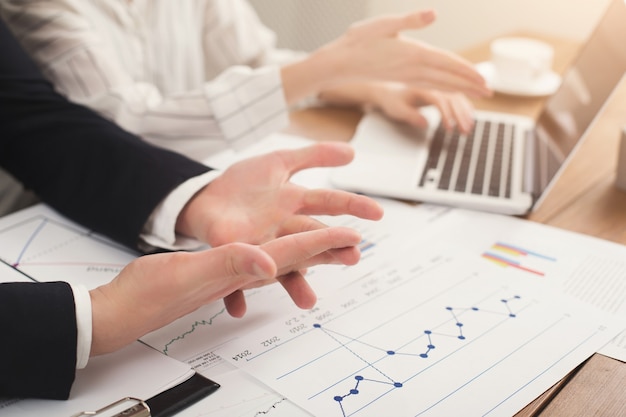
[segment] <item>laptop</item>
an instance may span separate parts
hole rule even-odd
[[[349,165],[333,169],[330,179],[334,187],[367,194],[454,206],[505,214],[523,215],[538,207],[584,137],[585,133],[621,79],[626,70],[626,0],[613,0],[592,34],[562,78],[561,84],[555,93],[548,98],[536,120],[511,114],[476,111],[473,131],[465,136],[456,132],[447,133],[440,125],[438,112],[432,106],[422,109],[430,127],[421,129],[394,122],[375,112],[366,114],[358,126],[352,141],[355,151],[355,158]]]

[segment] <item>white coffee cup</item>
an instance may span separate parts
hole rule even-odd
[[[518,37],[507,37],[495,39],[490,45],[491,53],[491,62],[494,68],[495,76],[497,84],[515,87],[520,87],[531,86],[551,71],[554,52],[552,46],[544,42],[530,38]]]

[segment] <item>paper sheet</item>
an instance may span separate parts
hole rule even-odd
[[[394,266],[374,271],[333,297],[323,300],[311,311],[283,318],[254,332],[243,335],[217,350],[222,357],[244,370],[314,415],[331,417],[392,415],[397,417],[425,415],[432,416],[468,415],[511,416],[563,377],[619,331],[620,323],[615,324],[607,314],[586,309],[578,302],[552,291],[528,272],[512,268],[504,272],[476,257],[449,256],[443,253],[426,257],[398,257]]]

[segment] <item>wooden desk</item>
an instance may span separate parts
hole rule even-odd
[[[626,82],[622,82],[617,89],[590,130],[584,142],[541,206],[535,211],[526,217],[530,220],[620,243],[626,245],[626,193],[614,186],[617,158],[617,149],[621,128],[626,122]],[[626,416],[626,364],[595,353],[591,358],[565,379],[518,413],[516,417],[545,416]],[[286,132],[318,140],[332,140],[349,141],[362,114],[357,110],[324,108],[299,111],[292,114],[292,123]],[[510,112],[536,117],[544,100],[540,98],[522,98],[496,94],[493,98],[475,101],[476,107],[481,109]],[[561,72],[565,70],[579,49],[579,44],[570,41],[540,36],[555,47],[554,71]],[[488,42],[462,53],[472,62],[481,62],[489,59]]]

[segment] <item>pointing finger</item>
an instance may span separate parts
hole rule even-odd
[[[435,20],[436,16],[434,10],[422,10],[401,15],[379,17],[365,21],[351,27],[349,32],[351,35],[365,38],[388,37],[396,36],[400,32],[408,30],[415,30],[423,28],[431,24]]]

